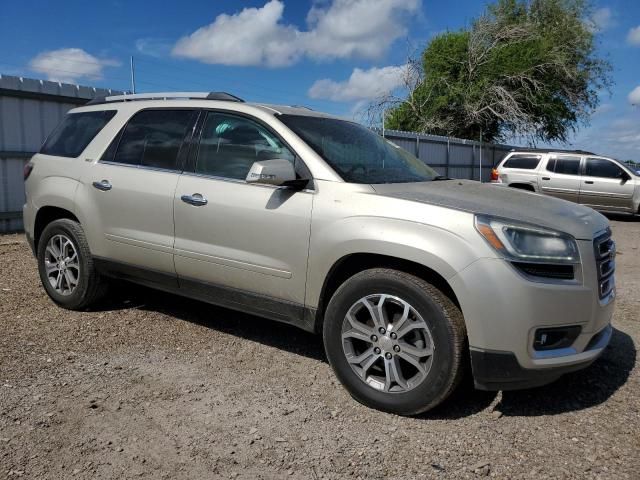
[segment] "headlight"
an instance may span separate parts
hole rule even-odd
[[[514,261],[534,263],[561,263],[576,264],[580,262],[579,251],[575,240],[571,235],[540,227],[520,223],[513,221],[480,215],[476,215],[475,220],[475,226],[478,231],[492,247],[507,258]]]

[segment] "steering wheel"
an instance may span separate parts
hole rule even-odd
[[[354,173],[359,169],[362,170],[363,173],[366,173],[367,170],[365,165],[361,163],[357,163],[351,167],[347,173],[349,175],[353,174]]]

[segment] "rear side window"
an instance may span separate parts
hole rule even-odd
[[[67,114],[62,122],[49,136],[40,151],[42,154],[74,158],[80,155],[93,139],[116,114],[116,110],[104,110],[98,111],[75,113]]]
[[[512,155],[503,165],[504,168],[530,169],[535,169],[538,165],[541,157],[534,155]]]
[[[580,166],[580,157],[558,157],[556,158],[551,158],[547,165],[547,170],[558,174],[573,175],[578,175]]]
[[[121,135],[114,140],[117,144],[117,151],[113,142],[101,159],[128,165],[174,170],[178,168],[178,157],[181,147],[195,116],[195,110],[146,110],[138,113],[130,119]]]

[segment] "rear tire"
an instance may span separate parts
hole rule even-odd
[[[85,309],[93,304],[105,295],[107,286],[103,279],[96,270],[83,229],[78,222],[68,219],[60,219],[52,222],[45,227],[39,239],[37,247],[37,257],[40,279],[47,293],[54,302],[63,307],[72,310],[81,310]]]
[[[466,343],[466,329],[461,311],[446,295],[425,280],[401,271],[379,268],[360,272],[341,285],[330,300],[325,316],[323,336],[327,357],[339,380],[356,400],[370,407],[399,415],[415,415],[431,409],[445,400],[458,385],[463,375]]]

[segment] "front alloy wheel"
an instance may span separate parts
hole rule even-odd
[[[329,302],[324,316],[323,337],[327,357],[339,380],[356,400],[373,408],[402,415],[414,415],[431,409],[446,399],[462,379],[464,353],[466,346],[466,330],[461,311],[447,295],[423,279],[401,271],[382,268],[375,268],[358,273],[347,280],[337,289]]]
[[[415,308],[411,304],[399,297],[385,294],[375,294],[361,298],[351,306],[344,318],[342,332],[342,344],[344,353],[353,371],[370,386],[378,390],[391,393],[400,393],[409,391],[415,388],[427,378],[432,364],[434,353],[433,341],[429,327]]]

